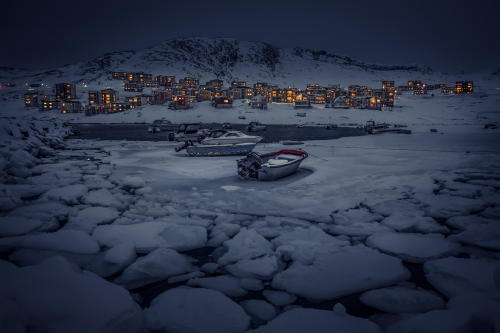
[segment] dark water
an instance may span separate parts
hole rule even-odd
[[[366,134],[364,129],[351,127],[339,127],[335,129],[327,129],[323,127],[309,126],[298,128],[294,125],[267,125],[267,129],[264,131],[248,133],[252,135],[258,135],[263,137],[263,143],[278,142],[284,140],[294,140],[298,141],[313,140],[324,140],[350,136],[358,136]],[[71,137],[78,139],[122,140],[141,141],[167,141],[168,131],[163,131],[159,133],[147,133],[148,124],[72,124],[73,128],[80,131],[80,135]],[[246,133],[246,125],[234,124],[232,126],[234,130],[240,130]],[[221,124],[204,124],[204,127],[214,129],[221,128]]]

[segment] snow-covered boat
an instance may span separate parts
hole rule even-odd
[[[385,123],[376,123],[372,120],[368,121],[365,127],[366,132],[370,134],[391,133],[411,134],[411,130],[402,128],[406,126],[396,125],[392,125]]]
[[[169,141],[189,141],[187,140],[196,141],[201,141],[211,132],[207,129],[203,129],[201,123],[184,123],[186,124],[181,124],[176,132],[170,132],[168,136]]]
[[[267,127],[264,125],[258,122],[250,122],[248,126],[247,127],[247,131],[252,132],[261,131],[265,131]]]
[[[299,167],[302,161],[309,156],[306,152],[298,150],[282,150],[261,155],[254,152],[248,154],[246,158],[241,159],[237,161],[237,171],[239,176],[245,179],[251,179],[267,181],[279,179],[295,173]]]
[[[248,135],[240,131],[226,130],[212,130],[206,138],[201,141],[201,144],[208,145],[232,144],[247,143],[257,143],[261,141],[262,137],[258,136],[254,136]]]
[[[245,155],[250,153],[255,147],[257,143],[249,143],[227,144],[195,144],[191,141],[186,141],[185,143],[175,148],[177,152],[183,149],[186,149],[188,156],[216,156],[239,155]]]

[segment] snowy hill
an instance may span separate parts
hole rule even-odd
[[[228,82],[235,80],[246,80],[252,82],[263,81],[284,86],[291,85],[302,86],[308,83],[331,84],[338,83],[345,85],[353,83],[360,84],[370,84],[383,79],[393,79],[397,81],[404,81],[410,79],[422,79],[430,82],[440,80],[441,76],[429,69],[416,66],[388,65],[371,64],[323,51],[300,48],[282,48],[261,42],[251,42],[232,39],[185,38],[169,40],[145,49],[107,53],[89,61],[68,65],[55,69],[40,71],[17,70],[10,68],[0,68],[0,77],[4,80],[29,80],[29,82],[44,82],[50,84],[59,81],[85,82],[91,84],[108,81],[112,71],[141,71],[158,75],[173,75],[177,77],[192,76],[205,80],[220,78]]]

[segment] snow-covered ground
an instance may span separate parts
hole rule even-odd
[[[295,147],[311,154],[296,174],[274,182],[243,181],[236,176],[236,157],[190,157],[175,152],[170,142],[63,140],[62,115],[53,120],[4,102],[1,133],[0,242],[0,307],[0,331],[12,332],[28,330],[58,332],[140,332],[144,330],[167,332],[331,332],[333,327],[338,332],[468,332],[478,329],[489,333],[500,329],[497,313],[500,303],[500,131],[483,129],[484,123],[500,120],[499,95],[491,94],[483,98],[476,96],[401,97],[402,109],[391,112],[312,109],[306,121],[348,123],[361,123],[369,119],[408,124],[415,132],[411,135],[388,134],[306,142]],[[191,110],[175,112],[159,106],[126,113],[89,118],[113,122],[148,121],[162,117],[177,122],[190,120],[237,122],[239,113],[266,123],[297,122],[290,105],[271,105],[269,110],[246,114],[246,105],[230,110],[215,110],[201,104]],[[257,145],[257,152],[268,152],[283,148],[278,143]],[[431,133],[428,128],[437,128],[439,133]]]

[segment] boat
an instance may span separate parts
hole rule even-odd
[[[306,117],[307,116],[306,112],[297,112],[296,115],[298,117]]]
[[[227,144],[250,143],[257,143],[261,141],[262,137],[258,136],[254,136],[248,135],[240,131],[228,130],[212,130],[206,138],[201,141],[201,144],[208,145]]]
[[[248,179],[266,181],[276,180],[290,175],[296,172],[302,161],[308,157],[308,153],[298,150],[282,150],[265,154],[258,154],[254,152],[249,153],[246,157],[237,161],[237,171],[239,176],[244,179]]]
[[[365,131],[370,134],[392,133],[408,134],[412,134],[411,130],[403,128],[405,126],[397,125],[392,125],[385,123],[376,123],[372,120],[366,122],[365,129]]]
[[[181,124],[176,132],[169,132],[168,137],[169,141],[189,141],[187,140],[196,141],[201,141],[211,132],[207,129],[203,129],[201,123],[184,123],[186,124]]]
[[[162,119],[157,119],[159,120],[154,120],[152,124],[148,127],[147,132],[150,133],[158,133],[162,131],[163,130],[170,130],[172,129],[174,125],[168,120]]]
[[[187,141],[181,145],[176,147],[174,151],[178,152],[184,149],[186,149],[188,156],[217,156],[240,155],[245,155],[250,153],[255,147],[257,143],[248,143],[226,144],[195,144],[191,141]]]
[[[258,122],[253,121],[252,123],[251,121],[247,127],[247,131],[251,132],[264,131],[266,130],[266,126]]]

